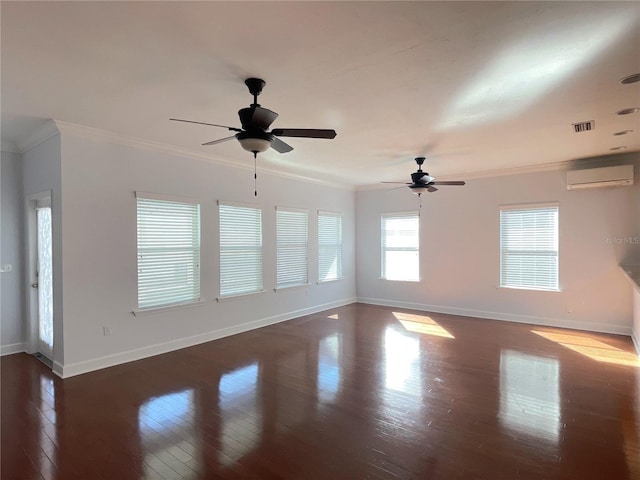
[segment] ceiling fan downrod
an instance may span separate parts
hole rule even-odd
[[[252,107],[257,107],[261,106],[257,102],[257,98],[266,84],[264,80],[257,78],[247,78],[244,83],[248,87],[249,91],[253,96],[254,98],[253,102]]]

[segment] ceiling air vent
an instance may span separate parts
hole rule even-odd
[[[575,133],[578,133],[593,130],[595,125],[593,120],[589,121],[581,122],[573,124],[572,125]]]

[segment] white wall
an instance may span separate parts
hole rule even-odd
[[[21,287],[24,283],[23,272],[24,257],[22,253],[23,235],[23,212],[24,206],[22,190],[22,167],[20,155],[2,151],[1,156],[0,176],[1,180],[1,244],[0,265],[11,265],[12,270],[0,274],[1,307],[0,312],[0,354],[8,354],[25,350],[25,321],[23,291]]]
[[[62,132],[63,229],[65,362],[64,375],[71,375],[203,341],[341,304],[354,302],[355,296],[355,193],[350,190],[325,186],[278,177],[259,172],[258,198],[253,197],[253,173],[189,157],[120,144],[114,141]],[[201,292],[207,301],[196,307],[142,316],[131,315],[137,304],[136,245],[136,212],[135,191],[195,197],[201,199]],[[219,277],[218,260],[217,200],[256,203],[263,205],[265,272],[265,293],[217,302]],[[310,268],[310,286],[275,292],[275,205],[309,208]],[[344,212],[344,280],[316,285],[317,209]],[[111,327],[111,336],[103,336],[103,326]]]
[[[424,195],[421,222],[421,267],[422,281],[418,283],[396,282],[380,280],[380,246],[379,241],[380,213],[387,212],[417,210],[418,198],[405,190],[362,190],[357,193],[357,297],[362,301],[440,312],[541,324],[549,324],[600,331],[630,334],[632,313],[631,288],[618,264],[630,255],[630,246],[611,244],[607,239],[628,235],[630,226],[635,226],[637,213],[633,206],[637,196],[636,187],[567,191],[564,171],[544,172],[468,180],[466,187],[443,187],[436,193]],[[499,288],[499,205],[550,202],[559,201],[560,259],[560,292],[540,292]]]

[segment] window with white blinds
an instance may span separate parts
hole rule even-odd
[[[335,280],[343,277],[342,276],[342,215],[338,213],[318,211],[318,273],[320,282]]]
[[[142,309],[158,307],[200,300],[200,203],[186,199],[177,200],[172,197],[136,192],[137,206],[137,259],[138,281],[138,308]]]
[[[500,208],[500,249],[501,253],[500,286],[505,287],[541,290],[558,290],[558,205],[547,205],[545,206],[504,208]]]
[[[292,209],[277,207],[276,211],[277,249],[277,288],[283,288],[308,284],[308,212],[304,210]]]
[[[388,280],[411,281],[419,281],[419,216],[417,212],[386,214],[381,215],[381,278]]]
[[[223,203],[219,203],[220,266],[220,298],[224,297],[256,293],[263,291],[263,255],[262,232],[262,211],[260,207]]]

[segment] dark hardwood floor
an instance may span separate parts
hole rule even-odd
[[[33,357],[22,353],[1,358],[1,479],[8,480],[52,478],[89,480],[162,479],[527,479],[640,480],[640,363],[629,338],[356,304],[151,358],[63,380]]]

